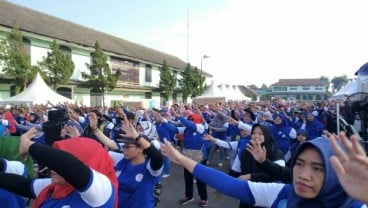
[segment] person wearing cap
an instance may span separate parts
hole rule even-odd
[[[119,112],[123,122],[122,129],[125,133],[120,135],[123,136],[122,143],[119,143],[106,137],[97,127],[97,119],[94,113],[89,114],[89,122],[91,129],[93,129],[97,138],[101,141],[101,143],[110,149],[116,151],[109,151],[110,156],[113,158],[117,177],[119,183],[118,196],[119,194],[118,205],[119,207],[123,207],[142,208],[140,207],[150,208],[154,207],[155,202],[153,192],[154,187],[158,181],[158,177],[161,175],[163,167],[163,157],[159,149],[159,142],[150,141],[150,139],[145,135],[139,135],[137,131],[124,112]]]
[[[202,120],[202,116],[196,113],[189,114],[187,118],[183,116],[184,110],[183,106],[180,109],[180,114],[176,114],[176,112],[172,112],[174,116],[178,118],[183,125],[183,127],[178,127],[178,132],[184,134],[183,147],[183,153],[186,154],[197,161],[203,164],[206,164],[206,149],[204,146],[203,134],[205,130]],[[178,204],[185,205],[193,201],[194,201],[193,192],[193,182],[194,176],[188,170],[184,169],[185,192],[185,196],[180,200]],[[197,179],[196,182],[198,193],[200,197],[200,200],[198,204],[200,207],[204,207],[208,205],[208,199],[207,188],[206,184],[201,181]]]

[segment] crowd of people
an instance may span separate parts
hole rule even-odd
[[[183,166],[183,198],[177,200],[179,204],[185,205],[194,201],[194,183],[199,197],[198,207],[205,207],[209,204],[207,185],[220,192],[240,200],[238,207],[364,207],[368,201],[364,194],[364,189],[357,180],[368,179],[368,161],[364,149],[360,146],[356,135],[352,136],[337,132],[336,121],[330,118],[336,115],[336,105],[340,106],[339,112],[343,118],[351,124],[354,122],[354,114],[344,102],[330,101],[316,103],[301,101],[287,102],[281,99],[249,103],[236,102],[199,104],[175,104],[158,108],[146,109],[141,106],[88,107],[71,104],[48,105],[4,106],[0,109],[0,135],[5,136],[20,136],[19,155],[31,157],[38,168],[36,178],[27,177],[21,170],[25,168],[21,164],[3,158],[0,167],[0,197],[13,197],[8,207],[26,207],[26,199],[31,198],[33,207],[60,207],[64,206],[89,207],[155,207],[161,198],[162,180],[170,176],[170,161]],[[222,167],[228,159],[227,172],[219,171],[210,166]],[[219,152],[219,157],[214,157],[215,152]]]

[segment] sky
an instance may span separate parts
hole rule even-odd
[[[137,0],[106,0],[102,1],[90,0],[32,0],[7,0],[16,4],[25,6],[38,11],[119,37],[126,40],[173,55],[193,65],[214,76],[215,81],[219,83],[248,85],[253,84],[259,87],[263,84],[269,85],[275,83],[280,79],[295,79],[328,77],[330,80],[335,77],[345,75],[351,78],[355,78],[354,74],[364,63],[368,62],[368,13],[366,9],[368,5],[368,1],[364,0],[302,0]],[[204,54],[209,58],[203,59]]]

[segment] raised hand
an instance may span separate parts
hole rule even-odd
[[[177,149],[172,146],[170,142],[169,142],[165,139],[164,138],[164,143],[161,143],[161,151],[163,155],[167,157],[173,162],[177,164],[182,165],[182,161],[185,156],[180,153]]]
[[[359,142],[356,136],[352,136],[350,141],[344,132],[341,132],[339,135],[329,134],[329,139],[332,147],[336,155],[331,157],[330,156],[330,161],[338,177],[341,184],[346,192],[353,198],[361,201],[367,204],[368,202],[368,195],[366,194],[368,190],[368,159],[365,152]],[[341,140],[342,144],[346,149],[344,152],[341,147],[338,145],[337,140]]]
[[[66,125],[64,128],[66,132],[65,131],[66,135],[67,135],[72,138],[77,137],[79,137],[81,135],[77,127],[75,126],[70,126]]]
[[[37,130],[33,127],[25,133],[20,137],[19,152],[20,155],[23,160],[25,160],[27,155],[28,155],[28,151],[30,146],[35,142],[31,140],[36,136],[36,134]]]
[[[255,160],[259,163],[261,164],[262,163],[266,160],[266,149],[263,145],[262,147],[259,141],[253,141],[251,140],[248,144],[246,148],[248,152],[250,152]]]
[[[91,112],[90,112],[88,116],[89,125],[91,129],[97,129],[98,127],[98,122],[97,115],[95,113]]]
[[[122,129],[125,133],[126,134],[119,134],[123,137],[130,138],[134,139],[138,137],[139,135],[136,130],[132,123],[128,120],[126,115],[124,112],[121,114],[123,122]]]

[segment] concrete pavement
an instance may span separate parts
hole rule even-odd
[[[194,201],[189,203],[186,205],[181,205],[177,202],[184,197],[185,188],[184,187],[184,183],[183,168],[175,164],[171,163],[171,173],[169,177],[163,179],[162,182],[163,188],[161,196],[161,201],[156,208],[164,208],[183,207],[190,208],[199,207],[198,203],[200,202],[199,196],[197,193],[197,189],[194,183]],[[209,202],[207,207],[212,208],[222,208],[224,207],[229,208],[238,207],[239,203],[239,200],[223,195],[221,197],[217,197],[215,192],[212,188],[207,186],[208,196],[208,202]],[[228,161],[226,161],[221,168],[216,166],[209,166],[217,169],[227,172],[226,171],[228,165]]]

